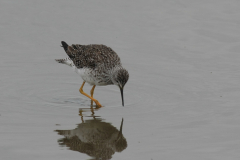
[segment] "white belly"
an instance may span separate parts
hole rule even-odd
[[[83,80],[91,85],[94,85],[103,86],[108,84],[106,83],[100,79],[94,76],[90,69],[83,68],[81,69],[77,69],[76,67],[76,72],[80,75]]]

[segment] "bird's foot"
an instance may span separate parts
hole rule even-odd
[[[102,106],[97,100],[95,101],[96,105],[97,108],[101,108]]]

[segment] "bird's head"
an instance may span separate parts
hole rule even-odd
[[[124,106],[123,90],[125,85],[127,82],[129,78],[129,74],[127,70],[123,68],[121,68],[117,70],[116,69],[113,75],[112,76],[112,82],[119,87],[121,93],[122,101],[122,105]]]

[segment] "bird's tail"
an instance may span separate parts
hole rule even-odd
[[[69,58],[64,58],[66,59],[54,59],[59,63],[65,64],[71,67],[74,67],[74,65],[73,61]]]

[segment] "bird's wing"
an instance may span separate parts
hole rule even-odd
[[[120,59],[118,56],[111,48],[104,45],[94,45],[96,44],[90,45],[84,45],[74,44],[70,46],[69,46],[64,42],[62,42],[63,47],[68,55],[69,57],[73,62],[77,68],[82,68],[86,67],[88,68],[95,69],[99,67],[106,67],[110,68],[115,66],[116,65],[121,65]]]

